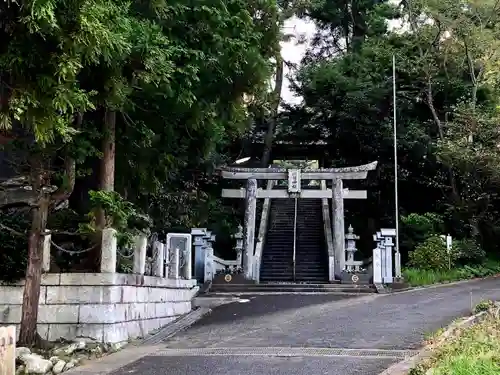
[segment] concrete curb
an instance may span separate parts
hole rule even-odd
[[[451,282],[445,283],[441,283],[423,286],[417,287],[410,287],[397,290],[390,290],[387,292],[381,294],[389,295],[394,294],[405,293],[423,290],[432,289],[449,286],[453,286],[477,282],[479,281],[492,280],[500,278],[500,274],[489,276],[482,278],[476,278],[470,279]]]
[[[164,349],[164,346],[142,346],[130,345],[120,351],[98,359],[82,366],[76,367],[64,373],[70,375],[106,375],[118,370],[147,356],[152,355],[159,350]]]
[[[434,349],[440,345],[450,337],[457,329],[461,328],[468,327],[478,322],[481,318],[487,314],[487,310],[473,315],[458,322],[451,323],[445,331],[440,335],[437,343],[423,348],[415,356],[408,358],[393,365],[377,375],[409,375],[412,369],[422,361],[428,358],[432,355]]]
[[[200,307],[183,316],[176,321],[162,328],[158,332],[139,342],[129,345],[122,350],[104,357],[100,358],[85,365],[74,368],[64,373],[71,375],[107,375],[139,360],[144,357],[153,355],[160,350],[165,349],[165,345],[160,344],[163,341],[188,328],[196,322],[212,311],[210,308]]]
[[[212,309],[208,307],[200,307],[193,310],[179,319],[169,324],[162,328],[156,333],[153,335],[148,337],[139,343],[139,345],[154,345],[159,344],[165,340],[190,327],[196,322],[201,319],[212,311]]]
[[[324,295],[347,296],[358,296],[375,295],[378,293],[374,292],[218,292],[211,294],[214,296],[234,296],[236,299],[232,302],[238,302],[238,296],[257,296],[280,295]]]

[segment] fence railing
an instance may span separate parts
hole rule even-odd
[[[14,375],[16,370],[15,364],[16,358],[16,335],[15,326],[8,326],[6,327],[0,327],[0,375]]]

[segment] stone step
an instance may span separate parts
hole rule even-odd
[[[213,285],[209,293],[226,292],[231,292],[235,293],[240,292],[250,293],[273,292],[278,292],[309,293],[313,292],[356,293],[375,293],[376,289],[369,285],[330,284],[312,283],[278,283],[246,284],[223,284]]]
[[[289,266],[285,266],[279,267],[261,269],[260,275],[279,275],[293,272],[293,267]],[[313,268],[315,269],[307,268],[296,268],[295,271],[297,273],[313,275],[324,275],[328,269],[325,268]]]

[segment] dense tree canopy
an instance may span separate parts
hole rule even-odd
[[[365,224],[368,217],[379,224],[368,229],[368,234],[381,225],[393,224],[393,132],[392,57],[396,56],[397,68],[396,72],[399,169],[401,210],[404,215],[413,212],[439,212],[445,216],[449,231],[460,236],[471,235],[487,246],[497,228],[498,205],[496,183],[498,164],[498,111],[499,3],[495,1],[451,1],[409,0],[394,5],[388,2],[358,0],[344,8],[335,2],[311,2],[301,11],[318,24],[318,31],[295,79],[295,91],[304,98],[303,104],[289,109],[282,117],[280,130],[284,137],[314,140],[321,139],[330,144],[329,157],[338,165],[354,165],[375,160],[380,162],[377,175],[370,183],[371,198],[364,207],[352,211],[353,219]],[[402,27],[390,30],[391,20],[397,18]]]
[[[137,213],[153,214],[156,230],[205,224],[214,218],[206,210],[218,206],[210,199],[212,180],[206,173],[224,157],[224,148],[244,131],[247,117],[244,96],[261,90],[272,72],[270,58],[277,52],[279,30],[277,3],[267,0],[193,1],[148,2],[54,0],[46,2],[2,2],[1,45],[0,56],[1,122],[3,133],[13,140],[6,145],[11,160],[16,159],[15,174],[28,177],[24,182],[32,187],[23,199],[14,198],[4,191],[4,207],[29,206],[32,213],[21,342],[32,345],[34,339],[41,268],[41,236],[54,209],[71,195],[69,216],[86,216],[91,220],[58,220],[65,226],[72,226],[76,236],[89,236],[97,245],[100,231],[107,226],[114,226],[121,232],[131,231]],[[23,233],[10,228],[10,235]],[[150,227],[151,220],[141,223]],[[91,268],[100,262],[95,258]]]

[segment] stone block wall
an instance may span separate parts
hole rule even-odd
[[[62,338],[70,340],[80,337],[87,337],[102,342],[115,343],[141,337],[173,321],[180,316],[191,311],[191,301],[198,290],[195,280],[169,279],[164,278],[129,274],[107,273],[60,273],[60,274],[43,274],[39,306],[38,331],[42,338],[52,341]],[[20,322],[23,293],[23,282],[13,285],[0,285],[0,324],[14,324],[18,326]]]

